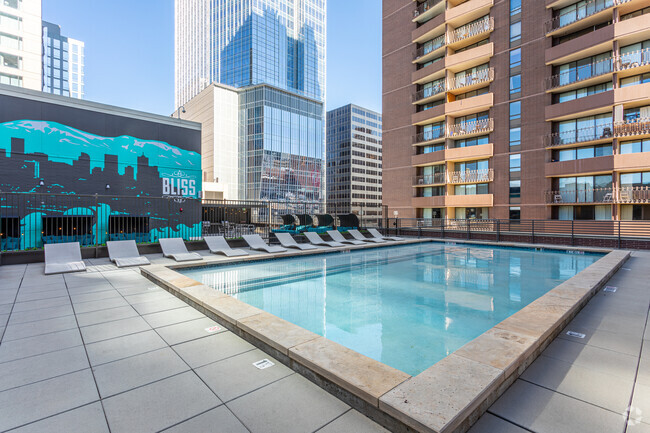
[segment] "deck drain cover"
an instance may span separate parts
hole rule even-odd
[[[586,335],[585,334],[572,331],[568,331],[566,334],[569,336],[577,338],[585,338]]]
[[[274,363],[267,359],[263,359],[252,364],[257,368],[260,369],[265,369],[269,367],[271,367],[275,365]]]
[[[606,286],[604,290],[604,292],[609,292],[613,293],[617,291],[617,287],[613,286]]]
[[[209,333],[213,333],[222,330],[222,329],[220,326],[216,325],[211,327],[205,328],[205,331]]]

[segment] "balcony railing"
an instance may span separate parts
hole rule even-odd
[[[587,128],[571,130],[549,134],[545,136],[545,146],[548,147],[565,145],[585,142],[603,139],[612,138],[614,134],[612,131],[613,124],[604,124],[606,125],[601,125],[597,128]]]
[[[546,191],[545,196],[547,204],[567,204],[590,203],[614,203],[616,200],[616,191],[611,188],[577,188],[579,189],[571,190]]]
[[[436,50],[445,46],[446,42],[446,35],[444,34],[437,37],[432,40],[427,42],[418,48],[417,47],[416,53],[415,60],[417,60]]]
[[[545,28],[546,34],[567,26],[622,3],[629,1],[630,0],[591,0],[573,10],[552,18],[545,23]]]
[[[413,94],[412,98],[412,102],[416,102],[425,99],[439,94],[445,92],[445,85],[444,80],[434,83],[433,86],[422,89],[414,94]]]
[[[425,185],[438,184],[442,184],[446,183],[447,178],[446,173],[442,172],[443,173],[436,173],[428,175],[422,175],[413,177],[413,185]]]
[[[413,144],[416,144],[430,141],[446,137],[445,130],[445,126],[440,127],[430,131],[419,133],[413,136]]]
[[[448,44],[459,42],[465,39],[480,35],[480,34],[492,31],[494,28],[494,17],[488,17],[488,18],[466,25],[460,27],[448,33]]]
[[[448,136],[453,137],[461,136],[478,133],[487,133],[493,130],[494,123],[492,118],[487,119],[482,119],[475,121],[462,122],[457,124],[453,124],[448,126]]]
[[[645,134],[650,134],[650,118],[638,118],[638,119],[622,121],[623,122],[616,122],[614,125],[614,136],[618,137],[622,137],[638,135]]]
[[[441,2],[443,0],[428,0],[424,2],[419,4],[418,4],[417,8],[414,11],[413,18],[416,18],[423,14]]]
[[[616,202],[623,204],[629,204],[650,203],[650,187],[622,187],[618,189],[616,196]]]
[[[482,170],[476,170],[456,171],[448,173],[448,183],[453,184],[467,183],[471,183],[488,182],[493,181],[494,177],[493,169],[486,169]]]
[[[492,81],[494,78],[494,68],[487,68],[478,71],[472,74],[461,76],[456,75],[455,77],[450,79],[448,83],[448,89],[453,90],[465,87],[483,83]]]
[[[589,64],[580,66],[574,69],[547,77],[545,80],[545,86],[546,90],[564,86],[607,74],[614,71],[614,58],[608,58],[597,62],[593,62]]]
[[[622,54],[616,57],[615,65],[617,71],[623,71],[650,64],[650,47],[642,50],[638,50],[630,53]]]

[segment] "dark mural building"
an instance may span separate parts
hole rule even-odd
[[[113,239],[134,239],[143,242],[194,231],[200,236],[200,199],[201,184],[200,125],[176,119],[59,97],[11,87],[0,86],[0,217],[3,249],[39,247],[48,242],[77,241],[83,244],[101,243]],[[41,236],[25,237],[25,233],[41,233]]]

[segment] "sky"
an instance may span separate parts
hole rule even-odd
[[[175,111],[174,101],[174,0],[43,0],[43,20],[61,25],[63,35],[85,42],[85,96],[87,100],[166,115]],[[381,3],[377,0],[328,0],[327,53],[327,88],[326,101],[328,110],[352,103],[381,112]]]

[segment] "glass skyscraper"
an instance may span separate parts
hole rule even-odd
[[[324,138],[325,106],[326,0],[175,0],[176,104],[180,107],[187,103],[211,83],[215,82],[234,87],[239,94],[239,149],[239,199],[323,202],[325,142]],[[213,151],[218,158],[218,148]]]
[[[80,99],[84,99],[84,42],[73,39],[62,35],[60,26],[44,21],[42,23],[43,53],[43,91],[46,92]]]

